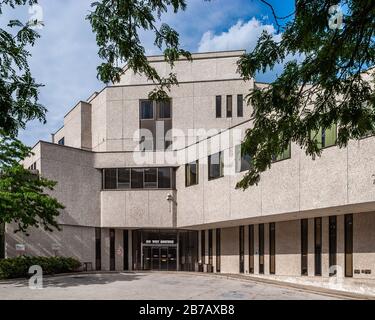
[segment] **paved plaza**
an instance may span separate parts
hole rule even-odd
[[[85,299],[133,299],[137,300],[148,299],[160,299],[164,300],[175,299],[181,300],[202,299],[228,300],[235,299],[257,300],[262,299],[294,300],[299,299],[337,299],[337,297],[310,292],[289,287],[258,282],[251,280],[240,280],[210,275],[203,275],[184,273],[159,273],[136,272],[134,273],[119,273],[85,274],[68,275],[52,277],[43,277],[43,289],[29,289],[28,280],[12,280],[0,282],[0,299],[72,299],[76,300]]]

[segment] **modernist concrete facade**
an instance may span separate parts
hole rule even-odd
[[[145,79],[126,69],[120,83],[92,95],[88,100],[79,102],[64,118],[64,126],[52,135],[52,142],[39,142],[33,149],[34,155],[23,163],[27,167],[34,166],[42,176],[58,181],[54,194],[66,207],[58,218],[63,231],[50,233],[34,229],[29,237],[13,232],[13,225],[6,225],[5,254],[10,257],[21,253],[16,250],[16,244],[25,244],[25,254],[73,256],[102,270],[160,269],[231,273],[246,273],[287,276],[328,277],[336,264],[347,277],[375,279],[375,170],[375,137],[350,142],[347,148],[340,149],[334,145],[325,148],[321,158],[313,160],[296,145],[291,145],[290,152],[274,163],[270,170],[262,174],[260,184],[244,191],[234,189],[244,172],[233,169],[229,164],[238,163],[236,147],[250,125],[251,107],[242,101],[254,87],[265,85],[252,81],[244,82],[237,73],[237,62],[243,51],[225,52],[195,54],[193,62],[182,60],[176,63],[175,70],[180,84],[171,89],[169,106],[162,111],[159,105],[147,102],[148,94],[155,87]],[[143,126],[149,127],[156,118],[179,132],[172,132],[174,142],[167,150],[141,149],[142,135],[137,131]],[[161,57],[149,57],[152,63],[160,73],[167,74],[171,71]],[[222,163],[209,171],[208,156],[222,152]],[[187,182],[191,175],[187,164],[195,162],[197,169],[193,169],[193,183]],[[196,130],[209,131],[203,138]],[[167,159],[179,159],[173,163]]]

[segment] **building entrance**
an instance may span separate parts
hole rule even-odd
[[[146,245],[142,245],[143,265],[143,270],[149,270],[170,271],[177,271],[177,246],[164,246]]]

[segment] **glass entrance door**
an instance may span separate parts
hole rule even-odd
[[[151,270],[159,270],[160,268],[160,248],[158,247],[152,247],[151,252],[152,250],[152,263]]]
[[[150,270],[171,271],[177,271],[177,246],[142,246],[143,254],[143,270]]]

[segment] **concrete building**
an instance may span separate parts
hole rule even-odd
[[[321,278],[328,278],[330,273],[342,272],[344,276],[371,280],[375,277],[375,170],[375,137],[350,142],[346,149],[335,146],[336,128],[318,133],[318,138],[325,149],[321,158],[313,160],[294,144],[274,161],[271,169],[262,174],[260,184],[243,191],[234,188],[249,166],[249,159],[241,159],[239,145],[251,123],[250,119],[251,109],[244,100],[249,91],[264,84],[251,81],[244,82],[239,76],[236,63],[243,51],[222,52],[193,54],[193,62],[179,60],[174,67],[180,84],[171,88],[170,101],[159,103],[148,101],[148,94],[155,87],[146,79],[126,69],[120,83],[106,87],[85,101],[81,101],[64,117],[64,126],[52,135],[52,142],[40,142],[33,148],[34,155],[24,162],[24,166],[39,170],[40,175],[59,182],[53,194],[66,206],[58,219],[63,231],[50,233],[34,229],[28,237],[19,233],[13,234],[13,225],[7,225],[5,235],[5,256],[10,257],[23,253],[35,255],[54,255],[73,256],[97,270],[175,270]],[[170,69],[160,56],[148,58],[161,74],[169,75]]]

